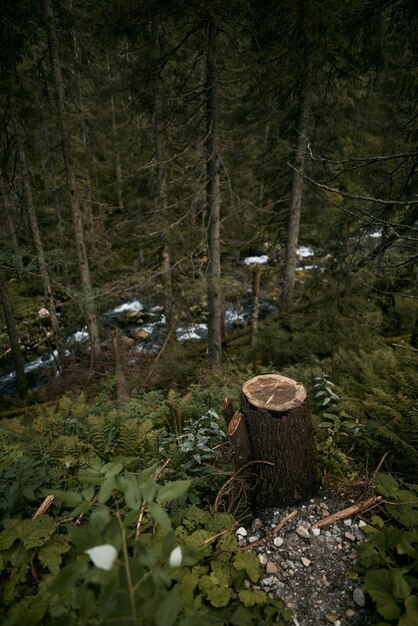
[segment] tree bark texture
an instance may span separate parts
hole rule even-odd
[[[222,300],[221,277],[220,244],[220,171],[221,165],[219,151],[219,84],[217,62],[217,57],[219,42],[219,30],[212,19],[208,25],[208,43],[206,73],[206,114],[207,126],[206,149],[206,163],[207,183],[206,198],[208,222],[207,236],[208,245],[207,288],[209,314],[208,319],[208,344],[209,360],[212,367],[220,367],[222,357]]]
[[[295,280],[295,274],[297,262],[297,251],[299,240],[300,225],[303,197],[303,190],[304,182],[303,175],[305,171],[307,136],[311,104],[312,62],[308,59],[305,69],[300,97],[299,108],[298,133],[296,147],[296,155],[294,163],[294,167],[300,174],[294,171],[292,180],[291,201],[288,224],[283,288],[281,296],[281,306],[283,310],[289,310],[293,304]]]
[[[241,397],[241,410],[248,433],[250,449],[250,460],[255,462],[252,472],[257,475],[257,487],[252,491],[253,507],[257,510],[293,503],[311,497],[315,492],[319,484],[316,460],[313,429],[307,406],[306,391],[303,385],[289,378],[274,374],[266,374],[251,379],[244,384]]]
[[[44,0],[44,10],[51,63],[53,69],[55,93],[58,111],[58,122],[60,130],[62,147],[69,198],[73,223],[75,244],[80,272],[83,301],[83,308],[85,312],[86,320],[89,333],[92,359],[92,365],[98,360],[101,351],[99,334],[93,298],[89,265],[85,241],[83,221],[76,178],[72,147],[68,129],[67,116],[64,98],[64,84],[60,60],[51,0]]]
[[[17,330],[13,310],[12,303],[9,294],[5,275],[2,269],[0,267],[0,299],[4,314],[10,346],[16,373],[16,386],[19,398],[23,400],[27,397],[27,387],[24,369],[24,360],[20,348]]]
[[[26,153],[20,131],[16,123],[16,135],[25,199],[25,203],[34,245],[44,294],[45,304],[48,310],[55,342],[57,343],[60,360],[56,363],[58,369],[62,374],[60,362],[62,363],[63,350],[57,313],[48,269],[46,260],[45,253],[36,213],[29,176],[29,171],[27,162]]]
[[[252,349],[255,349],[257,344],[257,336],[259,313],[259,300],[261,277],[261,269],[259,265],[255,265],[253,268],[252,277],[252,303],[251,326],[251,333],[250,344]]]

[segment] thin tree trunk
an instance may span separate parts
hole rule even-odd
[[[164,138],[162,120],[160,85],[160,79],[159,74],[155,72],[153,80],[153,122],[154,144],[156,167],[156,176],[158,209],[163,215],[162,221],[165,225],[168,220],[167,212],[168,206],[167,181],[167,176],[166,167],[164,163]],[[166,319],[167,334],[172,332],[173,308],[173,292],[171,266],[171,252],[167,230],[166,230],[162,237],[163,243],[162,258],[162,262],[161,266],[164,291],[164,311]],[[159,53],[159,38],[158,29],[155,16],[151,20],[151,34],[153,41],[153,55],[154,65],[156,64]],[[175,332],[171,334],[175,338]]]
[[[21,353],[12,304],[10,299],[6,281],[6,277],[1,267],[0,270],[0,299],[2,306],[6,323],[8,336],[16,374],[16,386],[19,398],[23,400],[27,398],[27,387],[24,369],[24,360]]]
[[[208,224],[207,236],[208,244],[207,288],[209,314],[208,321],[208,342],[209,362],[212,367],[220,367],[222,358],[222,300],[221,277],[220,244],[220,171],[221,167],[219,151],[219,89],[217,63],[217,56],[219,41],[219,30],[212,19],[208,25],[208,44],[206,74],[206,109],[207,131],[206,143],[207,197],[206,202],[207,206]]]
[[[112,77],[110,61],[110,54],[107,52],[107,68],[110,93],[111,121],[112,119],[112,132],[115,160],[116,185],[118,201],[118,205],[120,209],[124,209],[123,192],[123,175],[120,154],[117,141],[117,136],[116,113],[112,85]]]
[[[101,351],[99,334],[93,297],[89,265],[85,241],[83,224],[70,137],[68,130],[66,110],[64,100],[64,86],[53,14],[51,0],[44,0],[44,11],[48,38],[49,50],[54,77],[54,84],[58,110],[58,119],[60,130],[68,191],[73,223],[75,243],[80,271],[82,292],[84,301],[84,307],[90,340],[92,361],[92,366],[98,360]]]
[[[57,344],[60,360],[56,362],[57,368],[62,374],[61,366],[63,351],[58,318],[47,265],[44,248],[42,240],[32,194],[32,190],[29,177],[29,173],[26,154],[19,128],[16,123],[16,135],[25,199],[25,204],[35,249],[46,306],[48,310],[55,342]]]
[[[288,226],[283,289],[281,296],[281,306],[283,310],[289,310],[292,306],[294,297],[295,275],[297,260],[297,251],[299,240],[300,225],[303,196],[303,175],[305,171],[306,151],[306,140],[307,136],[311,102],[310,97],[312,77],[312,64],[309,59],[306,64],[305,73],[301,91],[299,107],[298,133],[294,166],[300,173],[294,172],[292,182],[291,202]]]
[[[255,349],[257,342],[257,336],[259,313],[259,300],[261,277],[261,270],[260,265],[256,265],[253,267],[252,280],[252,305],[251,328],[251,337],[250,344],[252,349]]]
[[[66,282],[68,282],[68,271],[64,253],[66,245],[64,220],[62,214],[61,204],[56,184],[54,179],[52,176],[52,185],[49,181],[51,176],[50,173],[54,168],[54,161],[52,156],[49,132],[45,122],[43,126],[44,145],[46,150],[42,150],[44,157],[41,161],[45,187],[51,190],[51,200],[54,207],[57,220],[57,230],[58,238],[61,254],[57,270],[59,274],[63,276]]]
[[[22,257],[20,249],[18,240],[16,234],[15,226],[12,219],[10,212],[11,209],[9,201],[4,190],[2,190],[3,205],[6,218],[7,228],[15,261],[16,269],[19,278],[22,278],[24,269],[23,264]]]

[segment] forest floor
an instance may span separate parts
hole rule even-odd
[[[365,596],[355,570],[356,558],[356,546],[366,538],[362,530],[365,522],[362,516],[347,518],[319,530],[311,529],[313,524],[329,515],[352,505],[354,501],[330,492],[321,492],[318,497],[296,507],[269,509],[260,517],[254,519],[250,527],[237,529],[236,533],[239,545],[243,547],[254,542],[258,542],[253,549],[260,561],[262,568],[262,577],[259,585],[251,588],[264,590],[275,599],[281,600],[292,613],[294,626],[366,626],[371,623],[371,616],[366,606]],[[278,533],[263,539],[282,520],[294,511],[294,515]]]

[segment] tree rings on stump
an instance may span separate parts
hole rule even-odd
[[[292,379],[276,374],[265,374],[251,379],[243,385],[241,401],[241,411],[245,419],[251,450],[251,460],[254,461],[253,470],[258,476],[257,486],[254,492],[254,507],[260,509],[293,503],[311,497],[315,492],[319,484],[316,459],[313,428],[307,406],[307,392],[302,384]]]

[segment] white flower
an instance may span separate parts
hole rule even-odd
[[[182,562],[182,550],[180,546],[176,546],[178,547],[174,548],[170,555],[169,560],[169,566],[174,568],[176,567],[180,567]]]
[[[117,557],[117,550],[113,545],[109,544],[103,544],[84,551],[89,555],[89,556],[93,562],[96,567],[109,571],[112,568],[113,564]]]

